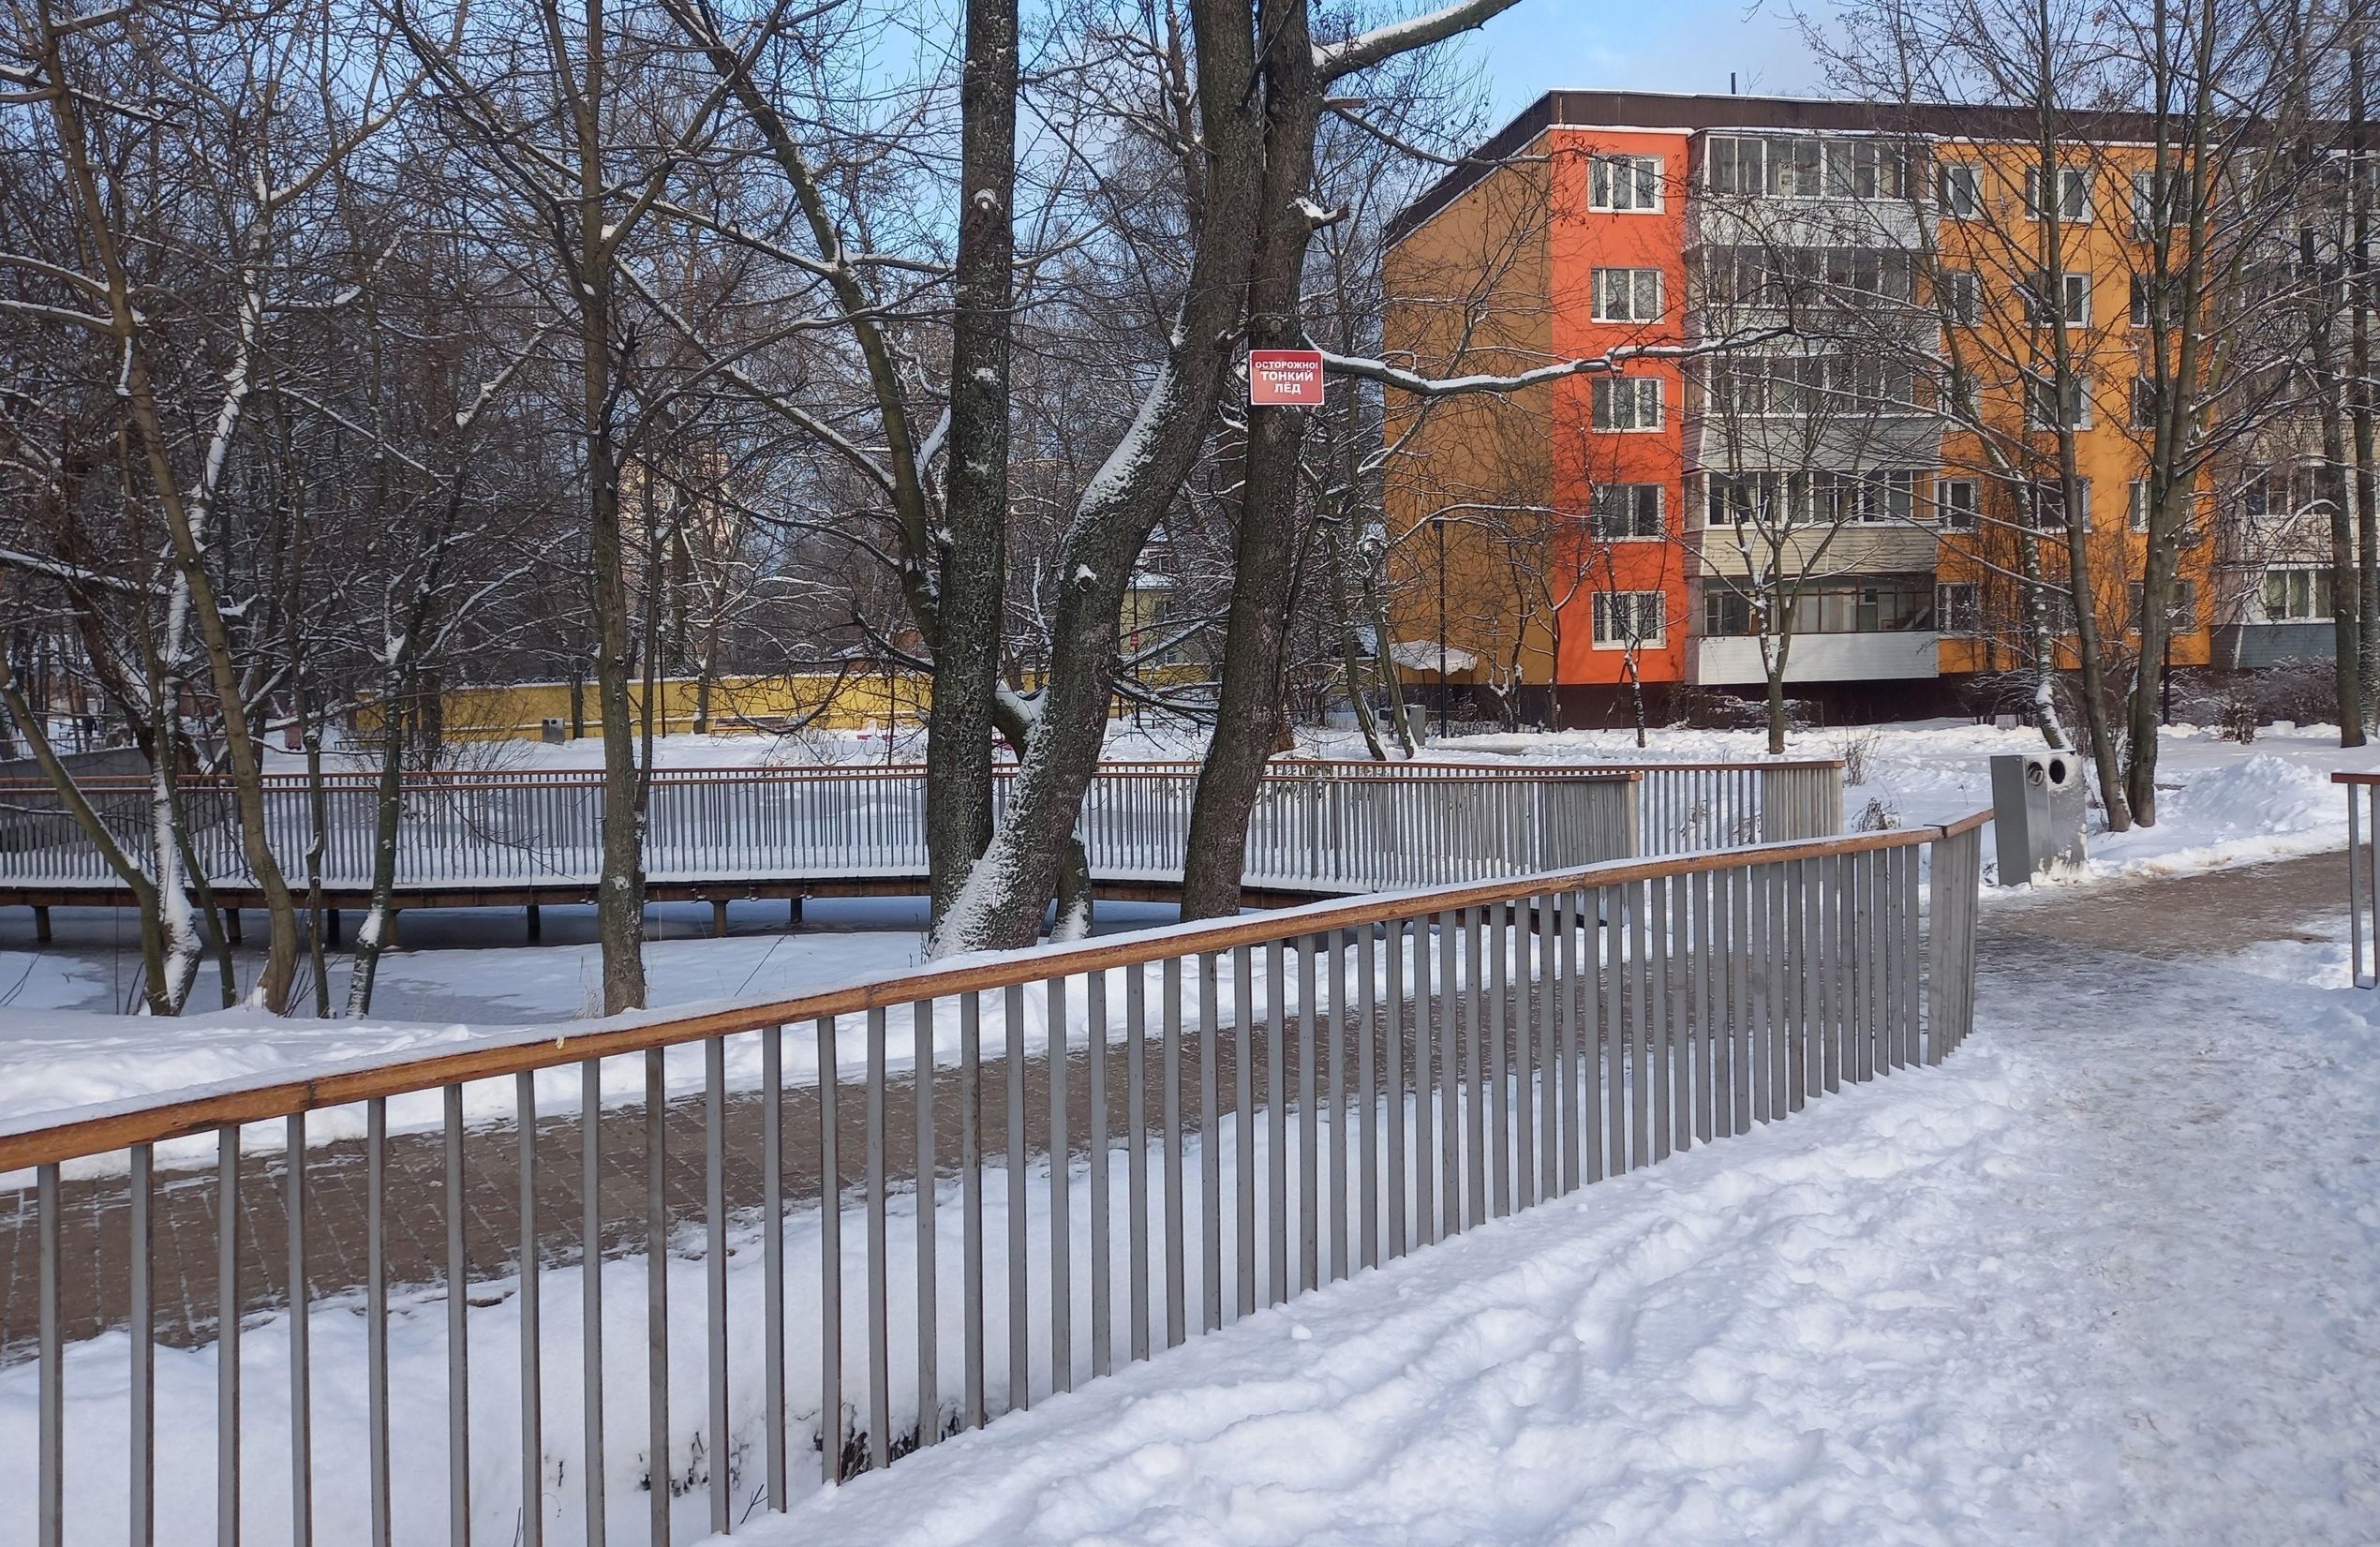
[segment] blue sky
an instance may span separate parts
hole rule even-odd
[[[1813,96],[1822,85],[1793,22],[1776,0],[1525,0],[1476,35],[1469,47],[1487,68],[1498,118],[1510,116],[1550,89],[1571,88],[1725,93],[1730,70],[1737,71],[1741,91]]]

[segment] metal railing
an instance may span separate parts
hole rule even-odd
[[[1255,888],[1333,894],[1460,882],[1609,859],[1831,835],[1842,829],[1839,762],[1484,768],[1476,765],[1297,763],[1278,765],[1263,779],[1247,840],[1246,884]],[[920,768],[663,769],[653,774],[644,855],[653,883],[915,877],[926,874],[923,769]],[[547,772],[416,775],[407,781],[396,871],[399,889],[592,886],[600,873],[602,784],[598,773]],[[1093,781],[1078,827],[1096,879],[1161,882],[1179,877],[1197,775],[1196,764],[1107,764]],[[44,783],[0,786],[0,887],[112,887],[117,880]],[[352,893],[369,886],[377,786],[370,775],[340,773],[324,779],[323,870],[326,888]],[[186,778],[181,794],[195,861],[217,886],[250,883],[228,782]],[[311,793],[303,776],[271,776],[264,791],[268,840],[290,875],[301,874],[315,828]],[[130,855],[148,856],[149,793],[145,780],[88,780],[82,788]]]
[[[2374,868],[2380,853],[2373,844],[2380,839],[2380,772],[2333,772],[2331,781],[2344,787],[2348,814],[2347,886],[2350,918],[2352,980],[2358,988],[2380,988],[2380,943],[2367,944],[2380,929],[2380,871]]]
[[[658,1542],[733,1529],[760,1511],[1496,1217],[1793,1113],[1840,1088],[1944,1057],[1971,1022],[1981,811],[1958,824],[1567,870],[1420,893],[1330,902],[913,972],[773,1004],[557,1036],[543,1034],[0,1128],[0,1222],[33,1274],[1,1297],[0,1496],[18,1498],[36,1542],[278,1540]]]

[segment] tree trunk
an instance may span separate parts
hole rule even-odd
[[[992,836],[993,819],[992,757],[1004,606],[1009,450],[1008,409],[1013,287],[1016,105],[1019,65],[1018,0],[967,0],[961,97],[961,217],[954,275],[948,472],[931,644],[934,667],[926,756],[926,828],[933,919],[938,927]]]
[[[379,958],[382,954],[394,884],[403,796],[403,736],[393,711],[384,718],[381,754],[376,791],[372,875],[366,916],[355,934],[346,1008],[346,1015],[353,1019],[369,1014]],[[410,686],[393,671],[385,679],[383,702],[394,707]]]
[[[1274,739],[1299,541],[1300,469],[1307,411],[1294,407],[1250,408],[1248,415],[1240,516],[1216,722],[1193,800],[1182,895],[1184,918],[1221,916],[1238,912],[1248,825]],[[1302,345],[1302,281],[1313,228],[1305,197],[1312,179],[1314,143],[1321,106],[1305,0],[1267,0],[1262,8],[1265,154],[1258,230],[1248,290],[1248,344],[1251,349],[1288,349]]]
[[[1072,835],[1103,742],[1113,691],[1122,604],[1138,552],[1173,500],[1203,444],[1229,360],[1261,192],[1262,132],[1247,88],[1257,70],[1248,14],[1241,0],[1192,0],[1198,59],[1197,86],[1206,165],[1199,233],[1186,294],[1168,339],[1168,352],[1131,427],[1083,492],[1059,547],[1059,584],[1045,684],[1002,827],[970,870],[935,936],[938,954],[1031,944],[1071,847]]]

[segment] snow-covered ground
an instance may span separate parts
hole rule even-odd
[[[1944,1068],[1857,1089],[1790,1122],[1590,1189],[1253,1320],[812,1500],[743,1537],[766,1544],[1304,1543],[1304,1547],[1519,1542],[2368,1543],[2380,1539],[2380,1212],[2373,1204],[2370,1143],[2380,1127],[2380,1044],[2369,993],[2275,981],[2268,960],[2193,967],[2023,945],[1986,961],[1980,1032]]]
[[[60,910],[53,945],[36,948],[22,910],[0,911],[0,1119],[231,1080],[253,1080],[313,1064],[366,1059],[587,1018],[597,1004],[598,966],[588,910],[547,909],[544,945],[527,945],[517,910],[426,914],[407,919],[406,948],[385,957],[371,1022],[262,1021],[247,1012],[216,1012],[162,1024],[119,1014],[137,979],[138,955],[122,916],[86,910]],[[2345,805],[2331,770],[2380,766],[2380,754],[2338,749],[2334,728],[2268,728],[2245,748],[2190,726],[2169,731],[2161,766],[2165,805],[2157,827],[2093,837],[2090,873],[2060,886],[2121,873],[2177,873],[2337,848],[2345,842]],[[915,966],[922,953],[923,909],[898,900],[812,902],[810,930],[783,933],[781,904],[737,904],[728,939],[707,939],[707,908],[658,908],[647,956],[653,1007],[783,997]],[[1846,811],[1856,815],[1872,800],[1901,826],[1944,821],[1989,805],[1987,757],[2039,746],[2036,734],[1942,721],[1796,734],[1792,755],[1860,754],[1865,779],[1846,791]],[[1659,730],[1641,753],[1626,731],[1459,737],[1430,749],[1441,760],[1562,762],[1740,760],[1761,755],[1758,732]],[[726,766],[767,761],[884,761],[883,738],[851,735],[782,742],[761,736],[669,737],[660,745],[672,766]],[[511,742],[475,754],[516,768],[592,766],[594,742],[558,746]],[[1196,741],[1120,723],[1109,739],[1112,757],[1195,756]],[[1162,924],[1170,909],[1101,904],[1102,930]],[[1361,755],[1351,733],[1309,732],[1301,751],[1322,755]],[[344,995],[345,961],[333,959],[334,1003]],[[891,755],[909,760],[917,749],[896,743]]]

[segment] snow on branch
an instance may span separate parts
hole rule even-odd
[[[112,574],[12,549],[0,548],[0,566],[55,578],[78,586],[85,586],[128,594],[160,595],[161,589]]]
[[[1375,360],[1323,352],[1325,368],[1333,373],[1374,381],[1427,398],[1474,394],[1515,392],[1572,377],[1619,372],[1634,362],[1684,360],[1747,348],[1792,334],[1789,326],[1738,332],[1695,345],[1626,345],[1601,355],[1559,362],[1515,374],[1475,374],[1448,378],[1430,378]]]
[[[1411,19],[1384,25],[1334,43],[1316,45],[1315,65],[1324,84],[1374,66],[1405,52],[1433,44],[1479,26],[1514,6],[1518,0],[1465,0]]]

